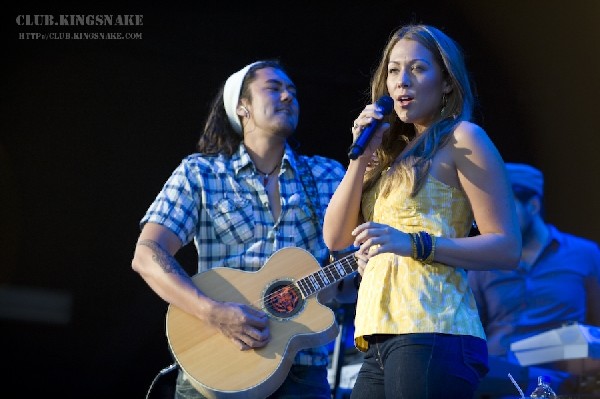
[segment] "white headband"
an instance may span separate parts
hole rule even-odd
[[[236,111],[238,106],[240,93],[243,81],[249,69],[261,61],[257,61],[246,66],[240,70],[232,74],[225,82],[223,95],[224,107],[229,120],[232,126],[237,133],[242,134],[242,127]]]

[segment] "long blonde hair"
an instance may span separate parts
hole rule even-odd
[[[371,82],[371,98],[373,103],[382,96],[389,94],[387,88],[388,65],[391,51],[398,41],[405,39],[417,41],[432,53],[443,72],[445,78],[453,89],[441,100],[442,106],[439,116],[423,133],[417,136],[413,124],[402,122],[395,113],[385,117],[385,121],[390,123],[390,128],[383,137],[382,144],[376,153],[378,160],[375,166],[366,173],[365,178],[364,190],[369,190],[384,172],[389,174],[381,194],[385,196],[400,179],[407,180],[412,186],[411,195],[416,195],[421,188],[430,169],[431,161],[438,150],[446,144],[458,122],[471,120],[474,104],[474,98],[462,51],[457,43],[437,28],[426,25],[406,25],[392,33],[382,53],[382,57],[373,75]]]

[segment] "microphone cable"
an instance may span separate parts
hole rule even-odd
[[[152,381],[148,390],[145,398],[148,399],[150,398],[150,395],[155,384],[159,379],[161,377],[169,373],[175,369],[176,369],[178,365],[177,363],[173,363],[159,371],[159,372]]]

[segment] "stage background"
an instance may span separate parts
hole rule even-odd
[[[2,339],[2,391],[16,390],[26,397],[55,394],[61,397],[143,397],[156,373],[171,362],[164,330],[165,305],[130,268],[140,218],[180,159],[192,152],[210,101],[227,75],[256,59],[280,57],[298,87],[301,109],[300,125],[296,137],[305,153],[327,155],[346,165],[351,123],[365,103],[370,74],[390,33],[403,22],[414,21],[437,25],[459,41],[464,49],[479,98],[477,121],[485,128],[506,161],[531,163],[545,171],[548,220],[565,230],[600,242],[598,198],[598,108],[600,57],[598,50],[600,1],[386,1],[374,0],[367,2],[219,2],[210,6],[201,2],[158,3],[92,2],[85,6],[54,2],[4,6],[2,16],[2,58],[0,128],[0,332]],[[143,14],[143,26],[18,26],[17,16],[48,14]],[[107,32],[142,33],[141,40],[21,39],[23,33]],[[177,256],[190,271],[195,270],[193,251],[188,247]]]

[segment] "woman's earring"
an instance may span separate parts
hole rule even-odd
[[[440,115],[444,116],[444,112],[448,101],[446,93],[443,93],[442,100],[442,107],[440,113]]]
[[[243,109],[245,117],[248,118],[250,117],[250,113],[249,112],[245,106],[240,106],[241,109]]]

